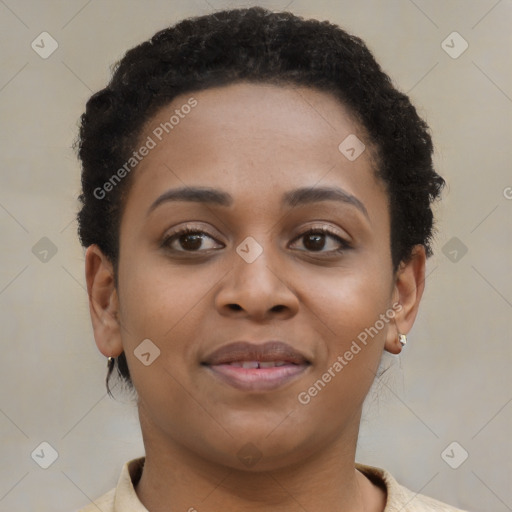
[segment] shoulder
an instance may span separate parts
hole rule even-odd
[[[123,465],[116,487],[112,489],[83,508],[76,512],[125,512],[129,510],[133,512],[148,512],[140,502],[137,496],[134,486],[138,481],[142,472],[145,458],[140,456],[139,458],[130,460]]]
[[[371,480],[372,482],[385,488],[387,492],[387,497],[386,506],[383,512],[466,512],[462,510],[441,502],[432,498],[414,492],[399,484],[390,473],[383,469],[371,466],[360,464],[356,464],[356,468]]]
[[[99,509],[103,512],[114,512],[115,487],[109,491],[99,498],[95,500],[85,507],[78,510],[77,512],[98,512]]]

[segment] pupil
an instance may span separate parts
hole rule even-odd
[[[322,250],[325,245],[325,235],[323,234],[309,234],[311,235],[307,235],[304,244],[306,248],[313,250]],[[311,244],[308,242],[312,241],[313,243]]]
[[[188,250],[196,250],[200,248],[201,246],[202,240],[202,236],[199,234],[185,234],[180,237],[180,242],[183,248],[184,248]],[[188,240],[189,242],[186,241]]]

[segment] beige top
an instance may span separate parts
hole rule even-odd
[[[387,492],[387,500],[384,512],[465,512],[458,509],[422,495],[413,492],[402,486],[385,470],[356,463],[356,468],[368,477],[372,482],[385,488]],[[124,464],[117,486],[78,512],[119,512],[148,512],[138,498],[134,488],[141,476],[145,457],[140,457]]]

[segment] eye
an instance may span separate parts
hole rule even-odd
[[[295,239],[296,240],[304,239],[303,244],[306,251],[311,252],[336,253],[340,253],[350,248],[350,244],[338,235],[325,227],[317,227],[304,232]],[[328,250],[324,250],[327,246],[329,249],[329,245],[332,247]],[[329,238],[331,243],[329,243]]]
[[[214,238],[204,231],[195,228],[187,227],[183,229],[165,237],[161,245],[166,248],[179,252],[199,252],[200,249],[205,250],[216,249],[215,244],[219,244]],[[209,240],[215,243],[210,243],[210,247],[204,247],[205,242]]]
[[[165,237],[162,242],[161,246],[175,252],[202,252],[215,249],[222,248],[224,245],[217,241],[209,234],[201,229],[190,227],[186,227]],[[296,241],[304,238],[303,245],[304,249],[299,250],[310,252],[333,253],[340,253],[350,248],[350,244],[334,232],[323,226],[307,230],[294,239]]]

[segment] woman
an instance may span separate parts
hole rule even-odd
[[[407,97],[396,90],[361,40],[329,23],[255,8],[225,11],[182,21],[126,53],[108,86],[90,99],[82,119],[78,148],[83,168],[79,235],[86,252],[86,275],[94,334],[98,349],[109,359],[107,382],[114,369],[135,390],[146,456],[125,463],[117,487],[82,511],[244,510],[368,512],[458,510],[401,487],[387,471],[355,463],[355,451],[363,401],[375,377],[383,351],[398,355],[414,322],[424,288],[425,262],[430,253],[433,222],[431,203],[439,197],[444,181],[432,167],[432,145],[428,130]]]

